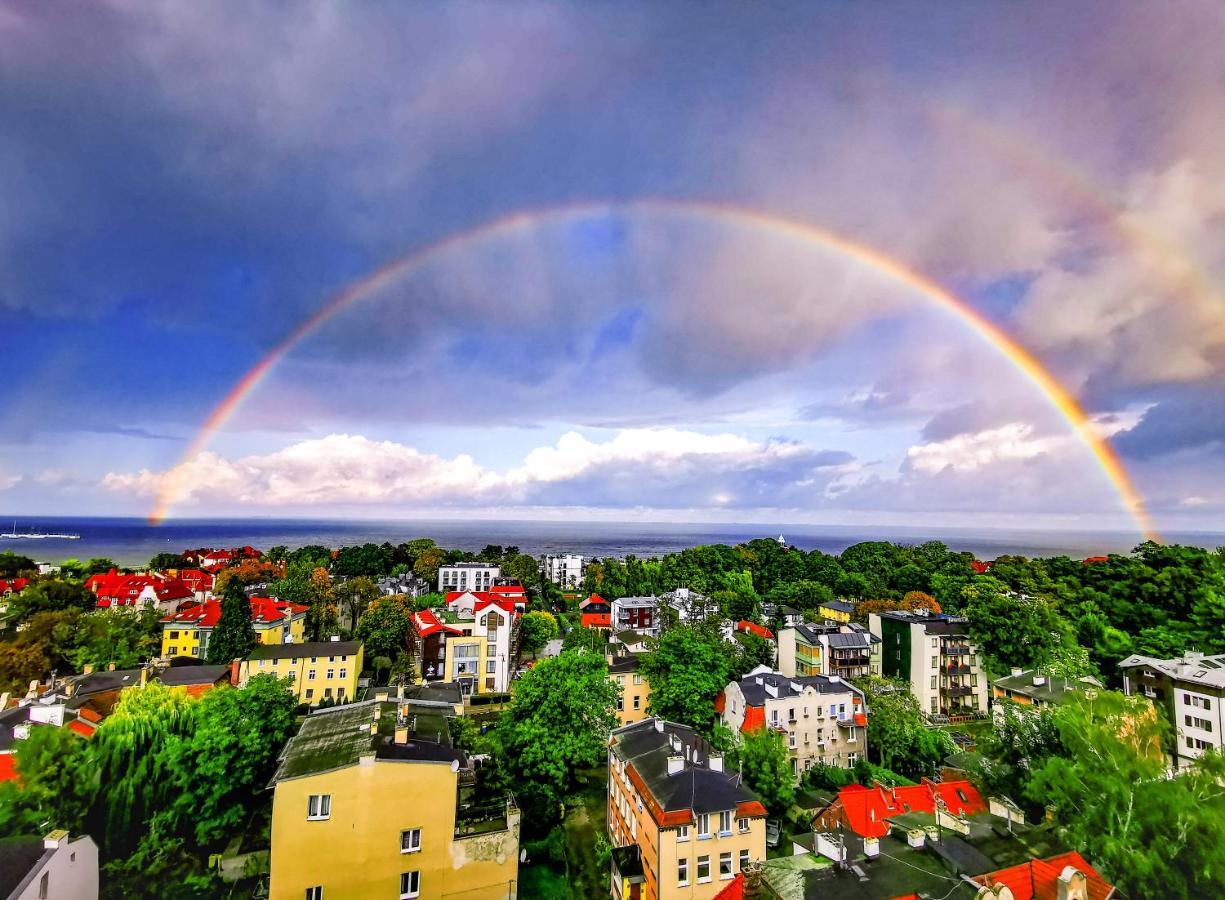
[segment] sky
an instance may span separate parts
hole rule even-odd
[[[957,314],[870,261],[885,260],[949,291],[1035,357],[1110,442],[1160,531],[1225,531],[1225,34],[1220,2],[840,3],[269,3],[103,0],[88,4],[0,0],[0,470],[0,511],[10,514],[516,517],[978,527],[1137,529],[1136,521],[1084,439],[1015,363]],[[246,378],[248,386],[214,430],[201,428]],[[801,240],[779,220],[820,229],[838,240]],[[310,329],[302,325],[341,296],[352,300]]]

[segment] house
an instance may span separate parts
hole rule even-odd
[[[462,591],[487,591],[501,574],[500,566],[479,562],[463,562],[439,567],[438,573],[438,588],[439,592]]]
[[[792,773],[797,778],[814,765],[826,765],[849,769],[867,754],[868,728],[868,708],[862,691],[837,676],[816,675],[792,678],[760,665],[738,681],[731,682],[716,699],[716,709],[725,725],[736,733],[747,733],[767,727],[783,734]]]
[[[986,812],[988,808],[974,786],[968,781],[937,782],[924,778],[919,785],[891,787],[874,782],[871,787],[855,784],[842,788],[834,800],[815,814],[813,820],[814,831],[831,831],[841,827],[863,838],[882,838],[889,832],[891,819],[909,813],[934,814],[938,807],[950,816],[963,817]]]
[[[825,620],[840,623],[850,623],[855,607],[849,602],[837,600],[831,600],[820,604],[817,611]]]
[[[1107,900],[1115,895],[1115,889],[1077,852],[1071,851],[1044,859],[1032,859],[1024,863],[968,878],[984,889],[976,896],[982,900]]]
[[[815,674],[837,675],[843,678],[855,678],[881,673],[880,646],[882,641],[861,625],[853,624],[799,625],[780,630],[778,638],[780,671],[784,674],[801,676]]]
[[[1068,700],[1083,697],[1088,693],[1103,689],[1101,682],[1090,676],[1074,679],[1056,677],[1039,669],[1026,670],[1018,667],[1012,669],[1010,675],[997,679],[993,683],[993,696],[996,712],[1001,709],[1001,701],[1008,701],[1038,709],[1060,705]]]
[[[414,597],[422,596],[430,592],[430,582],[409,572],[399,575],[388,576],[377,580],[376,585],[383,596],[389,596],[400,595]]]
[[[686,624],[702,622],[712,618],[721,617],[722,611],[717,600],[686,587],[680,587],[672,591],[661,594],[658,599],[659,606],[669,608],[675,612],[679,622]]]
[[[10,579],[0,579],[0,597],[6,597],[21,592],[28,585],[29,580],[25,578],[14,578]]]
[[[1225,703],[1225,655],[1206,656],[1197,652],[1187,652],[1180,658],[1160,659],[1135,654],[1122,661],[1119,667],[1124,679],[1124,692],[1129,695],[1142,695],[1165,708],[1177,731],[1173,759],[1175,770],[1189,767],[1208,750],[1221,751],[1225,741],[1225,712],[1221,709]]]
[[[874,613],[869,616],[869,629],[882,643],[882,675],[907,681],[923,712],[930,717],[968,718],[986,716],[988,683],[978,649],[970,640],[967,620],[945,614],[931,614],[924,610]]]
[[[203,659],[207,657],[208,643],[221,615],[221,603],[214,598],[203,602],[186,604],[177,611],[162,619],[163,635],[161,652],[163,657],[190,656]],[[262,644],[302,643],[305,633],[305,621],[310,607],[266,597],[251,597],[252,621],[257,641]]]
[[[519,614],[516,601],[485,592],[464,592],[445,607],[416,612],[410,620],[410,636],[418,678],[426,682],[458,682],[465,694],[506,692],[509,688],[517,646]]]
[[[237,684],[243,688],[254,675],[269,674],[289,681],[289,686],[300,704],[316,705],[324,700],[346,703],[356,699],[358,678],[364,665],[364,646],[358,641],[344,641],[334,638],[329,641],[274,645],[260,645],[253,649],[248,657],[239,662]]]
[[[648,716],[647,710],[650,694],[650,686],[644,676],[639,673],[639,656],[631,654],[611,657],[608,662],[609,678],[618,686],[617,715],[619,725],[626,725],[641,721]]]
[[[108,573],[92,576],[86,580],[86,587],[97,596],[96,606],[101,609],[116,608],[136,609],[142,607],[155,608],[164,613],[176,612],[184,603],[197,601],[195,591],[181,580],[152,573],[125,575],[112,568]]]
[[[767,628],[759,624],[741,618],[735,626],[736,633],[751,634],[773,643],[775,639],[774,634]]]
[[[71,840],[68,830],[52,830],[44,838],[11,836],[0,839],[0,897],[10,900],[46,900],[51,897],[67,900],[97,900],[99,893],[99,856],[97,844],[86,834]]]
[[[804,623],[804,618],[801,611],[790,606],[767,603],[762,604],[762,614],[767,622],[777,622],[780,628],[793,627]]]
[[[582,627],[600,629],[610,629],[612,622],[612,605],[598,594],[593,594],[579,603]]]
[[[736,773],[724,772],[724,760],[693,728],[653,718],[614,729],[609,740],[608,834],[612,847],[612,897],[616,900],[670,900],[683,897],[710,900],[741,880],[745,867],[765,859],[765,807]]]
[[[610,640],[611,651],[617,654],[627,653],[632,654],[639,654],[648,651],[647,636],[636,631],[630,630],[623,630],[615,633]]]
[[[660,632],[659,609],[659,599],[653,596],[644,597],[626,597],[615,599],[612,604],[612,627],[618,631],[632,630],[650,637],[658,637]]]
[[[585,572],[584,557],[580,555],[567,554],[563,555],[549,555],[545,557],[543,571],[546,578],[553,583],[564,589],[575,589],[582,584]]]
[[[376,700],[313,712],[286,746],[273,779],[269,895],[272,900],[322,900],[326,898],[464,898],[468,900],[501,900],[514,897],[518,881],[519,813],[510,798],[484,795],[476,786],[472,760],[451,745],[445,713],[428,707]]]

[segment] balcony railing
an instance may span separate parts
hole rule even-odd
[[[972,692],[971,686],[953,685],[948,686],[942,686],[940,689],[941,692],[949,696],[969,696]]]
[[[961,664],[951,663],[944,667],[943,670],[946,674],[968,674],[972,668],[967,664],[963,663]]]
[[[508,826],[508,812],[514,808],[513,799],[502,802],[457,808],[455,823],[455,837],[460,838],[506,830]]]
[[[970,651],[969,646],[959,645],[944,645],[941,649],[942,653],[946,655],[968,655]]]

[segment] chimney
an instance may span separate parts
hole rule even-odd
[[[139,685],[141,688],[145,687],[147,683],[149,666],[141,666]]]
[[[6,691],[0,694],[0,713],[7,709],[10,698],[10,692]]]
[[[1011,667],[1011,676],[1016,677],[1022,675],[1024,670],[1019,667]]]
[[[114,663],[109,663],[107,671],[110,672],[114,672],[116,669],[116,664]]]
[[[1035,675],[1032,679],[1033,686],[1041,686],[1046,684],[1047,678],[1044,676],[1039,675]]]
[[[394,741],[397,744],[406,744],[408,741],[408,733],[407,720],[404,725],[398,725],[395,730]]]
[[[654,721],[655,729],[658,733],[663,733],[664,729],[664,721],[662,718],[656,717]]]
[[[48,833],[44,839],[44,849],[57,849],[61,846],[66,845],[68,841],[69,833],[67,830],[57,829]]]
[[[89,675],[93,673],[94,669],[94,664],[86,664],[83,666],[82,673],[84,675]]]
[[[684,769],[684,758],[678,754],[673,754],[668,756],[667,761],[667,773],[670,775],[678,773]]]
[[[873,837],[864,838],[864,853],[867,858],[874,859],[878,857],[880,853],[879,838]]]
[[[915,848],[923,848],[925,844],[926,833],[923,828],[914,828],[907,831],[907,842],[910,847]]]
[[[238,687],[240,679],[241,659],[235,658],[230,665],[230,682],[232,687]]]
[[[338,635],[332,635],[329,639],[330,642],[339,642],[340,640],[340,636]]]
[[[708,759],[708,766],[713,771],[724,772],[724,760],[722,754],[712,754]]]

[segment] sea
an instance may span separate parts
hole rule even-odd
[[[17,531],[80,534],[80,540],[0,540],[0,552],[10,549],[43,562],[57,563],[67,558],[107,557],[124,566],[142,565],[159,552],[178,552],[189,548],[251,545],[261,550],[278,545],[293,547],[315,544],[333,548],[370,542],[395,544],[422,537],[432,538],[445,547],[475,552],[490,544],[513,546],[530,555],[572,553],[588,557],[652,557],[702,544],[734,544],[757,538],[776,538],[781,534],[789,545],[835,553],[862,541],[888,541],[910,545],[938,539],[957,551],[969,551],[982,560],[1004,555],[1084,557],[1131,550],[1140,540],[1133,532],[1102,532],[848,527],[788,524],[761,525],[505,520],[318,520],[261,518],[177,519],[153,526],[141,518],[61,517],[16,517]],[[1164,535],[1167,541],[1211,548],[1225,545],[1225,534],[1186,533]],[[0,517],[7,528],[13,516]]]

